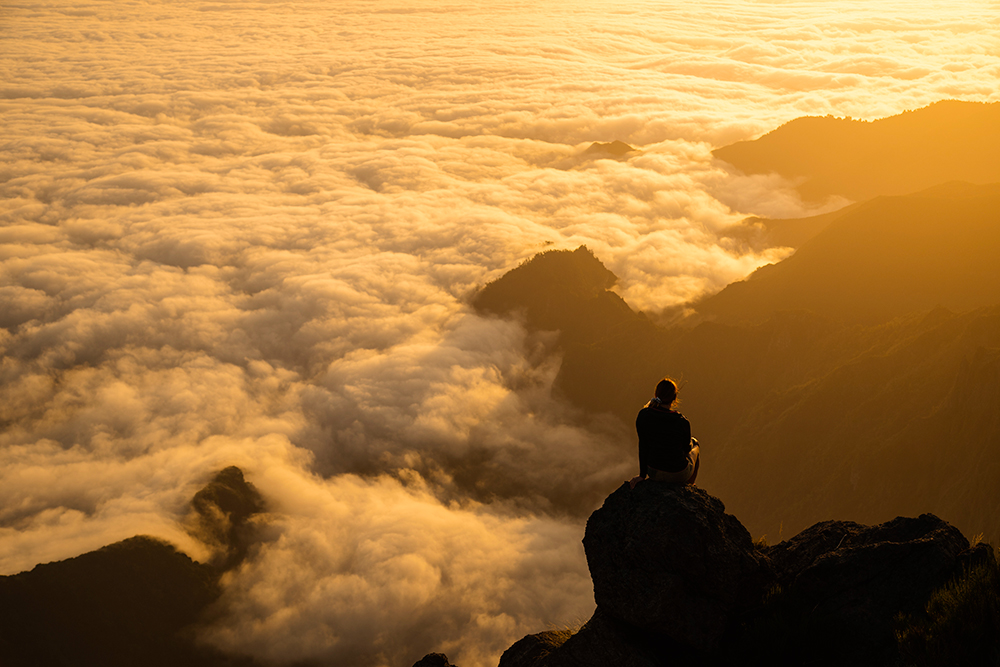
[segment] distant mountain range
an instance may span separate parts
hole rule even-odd
[[[980,185],[949,183],[907,196],[879,197],[834,215],[820,216],[825,226],[802,244],[796,253],[779,264],[764,266],[747,279],[731,285],[694,306],[702,316],[722,322],[763,321],[779,310],[809,310],[845,323],[876,324],[904,314],[940,306],[958,311],[1000,302],[1000,274],[996,259],[1000,243],[1000,184]],[[797,222],[808,226],[809,219]]]
[[[592,415],[612,413],[629,425],[662,375],[680,378],[682,406],[703,446],[704,461],[699,483],[726,500],[755,535],[786,536],[831,517],[876,524],[896,516],[935,512],[970,534],[1000,539],[1000,410],[1000,269],[1000,187],[950,184],[913,195],[877,198],[836,218],[792,256],[694,306],[697,314],[678,325],[657,325],[608,290],[616,280],[586,248],[542,253],[483,289],[473,303],[478,309],[522,317],[530,329],[559,330],[563,360],[554,391]],[[635,441],[622,442],[622,456],[634,456]]]
[[[916,110],[870,122],[830,116],[798,118],[753,141],[740,142],[714,150],[713,155],[747,174],[777,173],[795,182],[801,195],[808,200],[821,200],[831,195],[839,195],[858,201],[881,195],[906,194],[954,180],[982,184],[1000,181],[1000,104],[993,104],[947,100]]]

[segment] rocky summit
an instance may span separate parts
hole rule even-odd
[[[726,513],[723,503],[700,488],[644,481],[631,490],[626,483],[612,494],[588,521],[583,542],[593,580],[596,604],[613,617],[655,635],[667,636],[703,650],[710,650],[719,644],[731,620],[747,596],[756,598],[767,575],[768,561],[754,549],[750,534],[735,517]]]
[[[499,667],[649,667],[680,664],[877,665],[900,664],[895,631],[901,619],[921,614],[934,591],[978,563],[996,567],[993,549],[984,543],[972,547],[959,530],[931,514],[868,526],[846,521],[824,521],[773,547],[754,540],[736,517],[726,513],[722,502],[700,488],[644,481],[631,490],[627,483],[613,492],[587,522],[584,544],[598,606],[593,617],[575,633],[550,631],[524,637],[503,654]]]

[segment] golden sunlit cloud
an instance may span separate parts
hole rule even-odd
[[[271,540],[226,584],[230,613],[205,635],[217,645],[269,659],[329,658],[357,664],[396,665],[445,647],[462,667],[495,664],[500,651],[528,631],[587,618],[594,607],[579,541],[583,518],[631,469],[631,434],[607,425],[581,427],[578,415],[549,394],[559,360],[546,356],[551,342],[514,322],[476,316],[467,302],[478,288],[542,249],[587,246],[621,279],[616,289],[634,308],[657,312],[714,291],[789,253],[787,249],[745,250],[723,239],[723,231],[749,214],[793,217],[837,208],[845,199],[807,204],[778,176],[740,176],[711,156],[712,148],[755,136],[806,113],[878,118],[946,99],[1000,100],[995,3],[730,2],[538,3],[531,5],[394,3],[160,2],[124,4],[99,1],[82,6],[64,0],[3,8],[0,176],[0,569],[9,574],[143,532],[165,537],[197,557],[199,547],[177,524],[193,491],[221,466],[236,464],[276,503]],[[592,159],[583,153],[592,142],[623,141],[638,149],[618,159]],[[363,550],[367,561],[341,567],[347,544]],[[418,633],[427,617],[443,624],[436,634]]]

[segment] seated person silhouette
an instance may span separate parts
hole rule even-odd
[[[628,481],[633,490],[637,484],[648,477],[650,480],[678,484],[694,484],[698,473],[700,448],[697,441],[691,437],[691,427],[687,419],[673,408],[677,398],[677,384],[672,380],[666,377],[657,384],[654,397],[638,412],[636,426],[639,442],[639,475]]]

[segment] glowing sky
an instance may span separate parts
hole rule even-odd
[[[501,651],[524,634],[587,619],[594,605],[579,539],[592,504],[634,472],[610,441],[632,435],[613,426],[582,428],[571,410],[548,397],[559,360],[538,358],[539,343],[515,323],[479,318],[466,305],[470,293],[540,250],[588,245],[621,280],[618,290],[633,307],[655,311],[721,287],[787,251],[744,256],[717,233],[749,214],[800,215],[806,212],[788,185],[770,177],[739,177],[711,159],[710,150],[808,114],[878,118],[947,98],[1000,101],[1000,31],[996,3],[866,2],[503,2],[23,2],[0,6],[0,424],[0,571],[9,574],[142,532],[169,538],[197,557],[200,548],[177,525],[193,492],[222,466],[238,464],[274,505],[261,552],[226,584],[230,613],[205,635],[219,646],[277,661],[321,656],[344,664],[401,665],[435,649],[464,667],[495,664]],[[585,160],[581,153],[593,141],[623,140],[642,150],[625,161]]]

